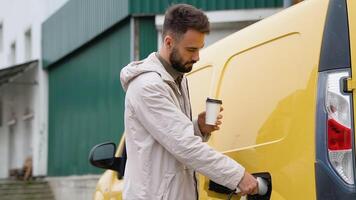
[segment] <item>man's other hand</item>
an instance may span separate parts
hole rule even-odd
[[[204,134],[208,134],[212,132],[220,129],[220,125],[223,123],[221,121],[223,117],[223,115],[221,114],[218,115],[217,120],[215,125],[209,125],[205,123],[205,119],[206,113],[205,111],[198,115],[198,123],[200,131]],[[223,111],[223,107],[221,107],[220,110],[221,113]]]

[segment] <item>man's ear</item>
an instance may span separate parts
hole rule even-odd
[[[167,35],[164,37],[164,41],[163,41],[166,48],[170,50],[173,46],[174,39],[171,37],[173,36]]]

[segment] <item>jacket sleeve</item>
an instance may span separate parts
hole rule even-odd
[[[211,133],[205,134],[203,134],[200,130],[198,123],[198,118],[194,118],[192,122],[194,127],[194,134],[197,136],[201,137],[203,141],[203,142],[207,142],[210,139]]]
[[[133,107],[135,115],[140,122],[155,139],[159,143],[178,160],[185,165],[201,173],[214,181],[231,189],[235,189],[242,178],[244,174],[245,169],[239,164],[232,159],[221,153],[216,151],[206,144],[202,142],[202,139],[194,134],[194,127],[192,122],[178,109],[169,93],[169,89],[162,80],[146,81],[132,82],[130,86],[133,93],[131,97],[131,104]]]

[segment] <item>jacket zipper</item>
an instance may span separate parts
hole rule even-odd
[[[196,176],[196,172],[194,171],[193,175],[194,177],[195,185],[196,195],[196,199],[198,200],[199,199],[198,188]]]
[[[190,99],[190,95],[189,91],[188,82],[187,78],[185,76],[186,84],[187,92],[189,103],[188,101],[189,105],[190,119],[192,122],[192,112]],[[195,190],[196,196],[196,200],[199,200],[198,185],[197,179],[196,177],[196,173],[197,172],[193,171],[193,176],[195,184]],[[178,87],[177,88],[175,82],[167,82],[171,87],[171,88],[176,90],[179,91],[180,94],[181,92]]]

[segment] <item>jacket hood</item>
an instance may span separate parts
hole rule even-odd
[[[125,92],[126,92],[129,85],[131,81],[142,74],[150,72],[155,72],[159,74],[162,78],[163,80],[168,81],[174,81],[173,79],[164,68],[160,61],[158,59],[155,54],[155,52],[152,52],[146,59],[139,61],[135,61],[130,63],[121,70],[120,77],[121,84]]]

